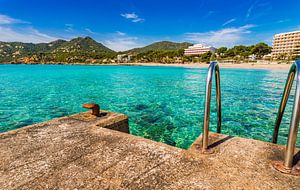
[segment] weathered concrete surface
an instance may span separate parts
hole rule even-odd
[[[112,130],[102,128],[106,124],[99,119],[90,119],[86,114],[52,121],[0,135],[0,189],[134,189],[176,189],[180,190],[187,189],[300,189],[300,178],[281,174],[273,169],[270,164],[271,160],[283,159],[283,147],[252,140],[237,138],[217,137],[222,139],[219,145],[215,146],[216,153],[211,155],[200,155],[197,149],[198,145],[197,141],[189,150],[184,150]],[[106,122],[121,127],[126,124],[127,116],[116,114],[112,119],[119,118],[112,122],[107,118]],[[125,121],[122,125],[122,116]]]
[[[210,133],[209,138],[209,148],[213,150],[213,154],[207,156],[211,161],[213,168],[217,172],[214,174],[223,177],[219,180],[224,180],[224,185],[229,189],[233,189],[238,187],[241,189],[300,189],[300,176],[292,176],[280,173],[272,167],[272,161],[283,161],[285,148],[284,146],[277,145],[270,143],[249,139],[235,137],[214,133]],[[202,137],[201,135],[190,148],[190,151],[197,153],[201,152]],[[299,156],[294,160],[299,161]],[[299,152],[298,148],[295,153]]]

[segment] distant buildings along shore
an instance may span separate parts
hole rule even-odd
[[[214,48],[214,47],[201,44],[197,44],[193,45],[184,50],[184,55],[190,56],[193,55],[199,55],[210,52],[214,53],[216,52],[216,48]]]
[[[289,32],[277,34],[275,34],[273,38],[272,51],[271,53],[263,56],[264,59],[280,59],[282,60],[295,57],[299,57],[300,55],[300,31],[292,31],[294,32]],[[210,53],[215,53],[217,49],[215,47],[202,44],[197,44],[190,46],[184,50],[184,55],[188,56],[206,54],[204,53],[212,52]],[[254,55],[250,55],[249,58],[250,60],[254,60],[257,58],[253,58]]]

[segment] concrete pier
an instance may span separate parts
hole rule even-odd
[[[200,154],[199,149],[201,142],[201,136],[188,151],[128,134],[128,116],[116,113],[106,112],[100,117],[93,116],[89,113],[83,113],[46,122],[1,134],[0,135],[0,189],[130,189],[134,190],[143,189],[176,189],[180,190],[193,189],[300,189],[300,178],[282,174],[271,167],[271,162],[275,160],[283,160],[284,146],[276,145],[259,141],[210,133],[210,147],[214,150],[214,154],[206,155]]]

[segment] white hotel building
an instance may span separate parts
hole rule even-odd
[[[276,34],[273,39],[272,56],[274,58],[276,58],[282,55],[292,56],[299,55],[300,55],[300,31],[293,31],[295,32],[291,32]]]
[[[214,47],[201,44],[196,44],[192,46],[191,46],[186,49],[185,48],[184,55],[199,55],[209,52],[215,53],[216,49],[215,47],[214,49]]]

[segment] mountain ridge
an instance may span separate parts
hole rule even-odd
[[[102,44],[96,41],[90,37],[76,37],[78,38],[74,38],[69,41],[67,41],[61,45],[62,46],[58,48],[53,52],[60,52],[58,51],[69,52],[115,52]]]
[[[180,42],[182,43],[167,41],[158,41],[160,42],[155,42],[146,46],[139,48],[134,48],[130,50],[125,51],[125,52],[132,53],[143,53],[148,51],[163,50],[176,50],[185,49],[193,44],[186,42]]]
[[[128,53],[132,53],[136,54],[141,53],[152,51],[182,50],[193,44],[185,42],[181,43],[166,41],[162,41],[156,42],[140,48],[135,48],[130,50],[118,52],[112,50],[107,47],[101,43],[96,41],[92,38],[87,36],[88,37],[80,37],[74,38],[70,40],[64,40],[60,39],[47,43],[41,43],[33,44],[35,43],[13,42],[0,42],[0,62],[8,62],[13,61],[22,60],[28,57],[40,57],[45,55],[43,54],[52,55],[55,57],[59,56],[64,57],[69,56],[76,56],[76,54],[80,54],[81,57],[84,53],[86,58],[88,58],[90,54],[99,54],[98,58],[99,57],[103,57],[104,54],[108,55],[111,54]]]

